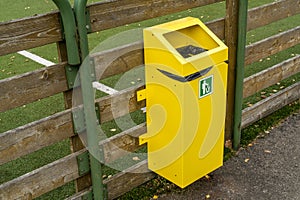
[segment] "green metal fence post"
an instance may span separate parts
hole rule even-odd
[[[235,93],[234,116],[233,139],[233,147],[234,149],[238,149],[240,143],[241,133],[242,110],[243,94],[244,69],[245,55],[246,36],[247,28],[247,24],[248,4],[248,0],[239,0],[238,21],[238,32],[237,51],[236,56],[237,54],[236,69],[236,82]]]
[[[88,26],[86,15],[86,8],[87,0],[75,0],[74,4],[74,8],[75,16],[77,21],[77,25],[79,37],[79,42],[80,50],[81,54],[82,64],[79,71],[80,75],[80,81],[82,90],[83,102],[85,121],[87,136],[87,141],[89,153],[91,170],[92,185],[93,193],[93,198],[97,200],[101,200],[106,199],[106,193],[103,186],[101,160],[103,160],[98,144],[99,140],[98,133],[99,135],[100,131],[98,127],[96,114],[95,112],[94,91],[92,86],[92,82],[95,81],[95,74],[94,67],[90,64],[88,44],[87,30]]]
[[[53,1],[56,5],[60,11],[61,16],[65,33],[66,44],[67,50],[68,64],[72,65],[76,65],[80,64],[80,59],[77,42],[77,37],[76,24],[72,8],[68,0],[53,0]]]
[[[85,129],[87,133],[87,139],[91,172],[93,193],[93,199],[100,200],[106,199],[106,197],[102,181],[102,173],[101,162],[102,156],[98,144],[99,140],[98,133],[100,133],[95,110],[94,97],[94,92],[92,86],[92,82],[95,81],[95,73],[89,61],[89,56],[87,30],[87,25],[86,8],[87,0],[75,0],[74,5],[74,12],[68,0],[53,0],[60,11],[63,24],[67,50],[68,64],[76,66],[82,64],[79,70],[80,83],[82,89],[84,120]],[[68,85],[72,85],[75,83],[71,81]]]

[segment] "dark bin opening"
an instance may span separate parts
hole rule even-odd
[[[208,50],[207,49],[203,49],[203,48],[192,45],[188,45],[186,46],[180,47],[176,49],[180,54],[181,56],[185,58],[189,58],[190,57],[204,52]]]

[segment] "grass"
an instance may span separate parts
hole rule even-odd
[[[17,177],[63,157],[70,153],[70,145],[68,139],[42,149],[36,152],[0,166],[0,184],[13,179]],[[0,133],[15,128],[58,112],[64,110],[63,95],[59,94],[21,107],[0,113]],[[147,27],[157,24],[188,16],[198,17],[205,22],[225,16],[225,3],[222,2],[200,8],[192,9],[137,23],[135,23],[113,29],[95,33],[89,35],[89,45],[91,50],[95,48],[101,42],[115,34],[131,29]],[[6,21],[35,15],[56,10],[54,3],[50,0],[16,0],[7,2],[3,1],[0,2],[0,23]],[[258,136],[260,133],[264,133],[290,114],[300,109],[299,101],[283,108],[271,115],[246,128],[242,132],[242,137],[241,144],[245,146]],[[0,57],[0,80],[44,67],[15,53]],[[167,192],[179,190],[175,185],[160,177],[156,178],[124,195],[119,199],[148,199],[154,195],[158,195]],[[299,25],[300,15],[297,15],[248,32],[247,35],[247,43],[250,44],[270,36],[289,29]],[[300,45],[291,48],[247,66],[245,70],[246,77],[265,69],[275,64],[292,57],[300,52]],[[299,73],[289,78],[244,100],[244,108],[262,99],[262,95],[267,96],[292,84],[300,81],[300,75]],[[37,199],[63,199],[75,192],[73,182],[41,196]],[[28,50],[53,62],[57,62],[57,52],[55,44],[53,44]],[[114,120],[101,125],[108,137],[123,131]],[[139,124],[145,121],[145,115],[139,111],[129,114],[135,123]],[[249,0],[249,8],[255,7],[267,3],[274,2],[271,0]],[[119,75],[114,77],[103,80],[104,83],[113,87],[122,75]],[[131,86],[133,82],[137,83],[137,78],[143,78],[138,75],[127,77],[126,87]],[[117,172],[105,167],[103,174],[110,175]],[[229,149],[225,149],[224,157],[227,159],[233,154]],[[121,122],[127,126],[128,116],[121,118]],[[99,1],[87,1],[90,3]],[[103,96],[103,93],[96,95]],[[127,164],[134,164],[134,162]]]

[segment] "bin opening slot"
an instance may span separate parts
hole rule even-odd
[[[203,48],[192,45],[189,45],[185,46],[177,48],[176,49],[180,54],[182,57],[186,58],[202,53],[206,51],[207,51],[207,49],[203,49]]]
[[[213,49],[219,47],[219,45],[212,39],[210,35],[203,30],[199,25],[195,25],[193,26],[188,27],[181,29],[180,29],[163,34],[164,37],[173,48],[184,58],[188,58],[202,53]]]

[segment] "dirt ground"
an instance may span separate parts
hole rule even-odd
[[[164,200],[179,200],[183,199],[187,200],[210,199],[226,199],[265,200],[300,200],[300,111],[280,123],[277,127],[271,130],[266,135],[255,140],[249,147],[240,149],[237,155],[224,163],[224,166],[215,171],[211,174],[210,179],[203,178],[184,189],[180,191],[162,195],[157,199]]]

